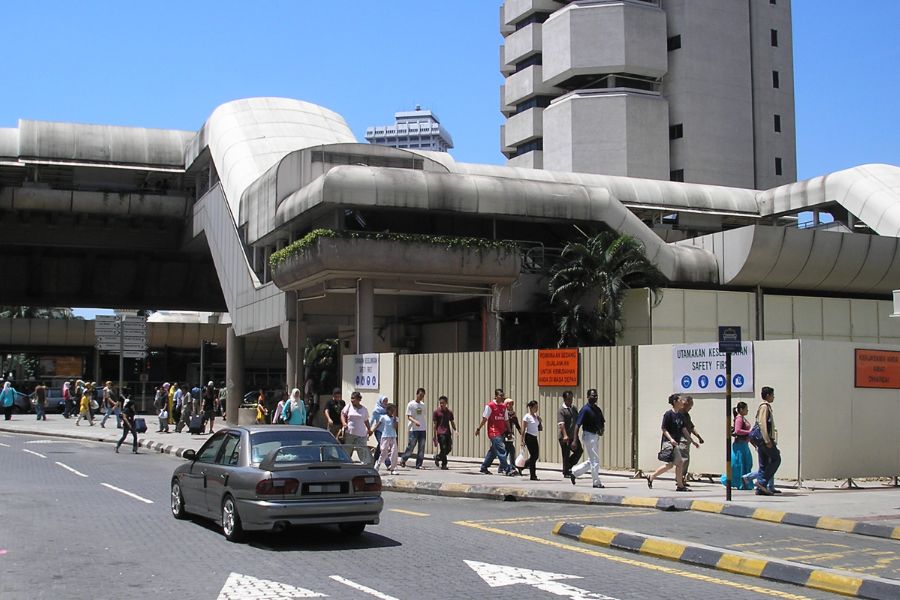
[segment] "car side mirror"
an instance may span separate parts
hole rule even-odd
[[[192,461],[196,460],[196,451],[192,449],[187,449],[182,453],[182,457],[183,459]]]

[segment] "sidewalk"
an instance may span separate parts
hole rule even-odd
[[[428,454],[423,470],[399,469],[396,476],[382,474],[385,490],[431,494],[559,502],[588,503],[657,507],[666,510],[696,510],[890,538],[900,539],[900,488],[890,486],[890,481],[857,481],[858,489],[842,489],[840,481],[804,481],[801,488],[791,487],[795,482],[784,482],[783,493],[776,496],[757,496],[751,491],[733,490],[733,502],[725,503],[725,488],[718,483],[692,482],[692,492],[675,494],[673,479],[660,478],[648,489],[645,479],[632,479],[632,473],[603,471],[601,476],[606,488],[592,490],[590,477],[580,478],[575,486],[560,476],[560,465],[539,463],[538,482],[527,478],[479,474],[480,460],[475,458],[451,460],[448,471],[438,470]],[[97,418],[93,427],[82,421],[81,426],[75,426],[75,418],[65,419],[60,415],[50,414],[45,421],[37,421],[33,415],[15,415],[11,421],[0,421],[0,432],[9,432],[56,436],[115,443],[121,435],[112,417],[102,429]],[[146,419],[150,431],[138,437],[145,450],[164,452],[180,456],[184,449],[198,449],[209,436],[184,433],[156,433],[157,420],[150,415]],[[217,419],[217,428],[225,424]]]

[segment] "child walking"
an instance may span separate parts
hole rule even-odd
[[[386,407],[386,414],[383,414],[375,421],[373,429],[377,429],[381,431],[380,453],[377,461],[374,466],[377,472],[381,466],[386,460],[390,465],[389,472],[394,475],[398,457],[398,447],[397,443],[398,437],[397,431],[398,427],[396,415],[396,405],[390,402]]]

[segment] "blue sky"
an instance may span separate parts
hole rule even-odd
[[[252,96],[287,96],[314,102],[341,113],[361,142],[366,126],[393,122],[393,113],[419,104],[434,111],[454,137],[453,157],[464,162],[503,163],[499,148],[499,13],[500,0],[264,0],[251,3],[233,0],[80,1],[6,2],[2,8],[6,57],[0,105],[0,127],[15,127],[18,118],[198,130],[215,106],[233,99]],[[895,29],[900,22],[900,0],[793,0],[798,176],[802,179],[868,162],[900,163],[900,43]]]

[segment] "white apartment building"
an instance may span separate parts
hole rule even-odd
[[[369,143],[399,148],[447,152],[453,145],[452,139],[448,131],[441,125],[439,120],[433,112],[417,105],[413,111],[403,111],[395,113],[395,124],[389,125],[368,127],[365,134],[365,138]]]
[[[504,40],[500,50],[501,71],[505,79],[501,89],[501,110],[507,119],[501,130],[501,149],[512,166],[766,189],[796,181],[796,157],[790,0],[506,0],[500,8],[500,26]]]

